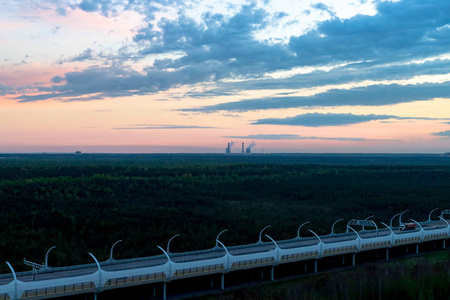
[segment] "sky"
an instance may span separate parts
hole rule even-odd
[[[224,153],[228,142],[233,145],[231,152],[240,154],[242,142],[256,153],[440,153],[450,152],[450,0],[250,0],[155,0],[0,0],[0,153],[20,152],[155,153]]]

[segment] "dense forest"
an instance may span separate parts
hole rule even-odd
[[[257,242],[259,230],[268,225],[273,225],[267,232],[276,240],[295,238],[298,225],[310,220],[309,228],[320,234],[329,234],[333,221],[340,219],[365,218],[373,214],[375,221],[388,223],[393,215],[406,209],[411,210],[403,217],[424,221],[431,210],[438,207],[442,210],[450,207],[450,158],[437,156],[391,155],[253,155],[249,156],[199,155],[106,155],[85,154],[81,155],[38,154],[33,155],[0,155],[0,206],[2,210],[0,242],[0,261],[10,261],[17,271],[30,269],[22,263],[23,258],[41,263],[48,248],[56,246],[49,256],[49,266],[62,266],[92,262],[87,252],[92,252],[100,261],[109,258],[110,246],[119,239],[124,241],[115,248],[115,258],[120,259],[160,254],[156,246],[164,246],[173,235],[180,234],[171,244],[171,251],[176,252],[204,249],[214,246],[216,235],[225,228],[230,230],[220,237],[227,246]],[[1,274],[10,272],[6,264],[0,263]],[[345,224],[341,221],[334,230],[342,232]],[[302,235],[310,235],[306,228]]]

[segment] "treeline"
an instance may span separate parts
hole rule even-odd
[[[430,210],[436,207],[441,209],[450,208],[450,165],[442,164],[419,165],[405,164],[311,164],[290,162],[289,156],[282,159],[246,160],[229,157],[223,160],[206,156],[204,160],[189,156],[165,157],[150,160],[140,157],[127,158],[109,156],[105,159],[81,158],[64,159],[59,156],[48,156],[44,159],[15,158],[0,160],[0,206],[2,210],[0,221],[0,260],[11,262],[16,270],[29,270],[22,263],[23,258],[42,263],[46,252],[52,246],[58,247],[50,253],[49,266],[62,266],[92,262],[87,252],[92,252],[100,260],[107,260],[111,245],[118,240],[124,241],[115,248],[115,258],[128,258],[160,254],[156,246],[165,246],[170,237],[178,233],[182,235],[171,243],[171,251],[176,252],[197,250],[212,247],[217,234],[224,229],[230,230],[220,238],[227,246],[257,242],[259,230],[268,225],[273,225],[266,233],[278,240],[294,238],[299,225],[306,221],[311,221],[309,227],[320,234],[329,234],[333,222],[338,219],[366,218],[374,213],[374,220],[388,223],[393,215],[406,209],[411,211],[403,217],[420,221],[426,219]],[[9,272],[6,264],[0,263],[1,273]],[[342,232],[345,225],[342,221],[334,230]],[[306,228],[302,235],[308,235]]]

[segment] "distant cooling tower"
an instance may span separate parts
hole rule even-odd
[[[246,154],[251,154],[251,148],[255,146],[256,145],[253,141],[246,149],[246,153],[245,151]]]

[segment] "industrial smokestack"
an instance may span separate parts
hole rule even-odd
[[[246,154],[251,154],[251,148],[255,146],[256,145],[253,141],[246,149]]]
[[[231,154],[231,147],[233,146],[234,142],[229,142],[225,151],[226,154]]]
[[[245,153],[244,148],[244,143],[242,143],[242,148],[241,153],[244,154]]]

